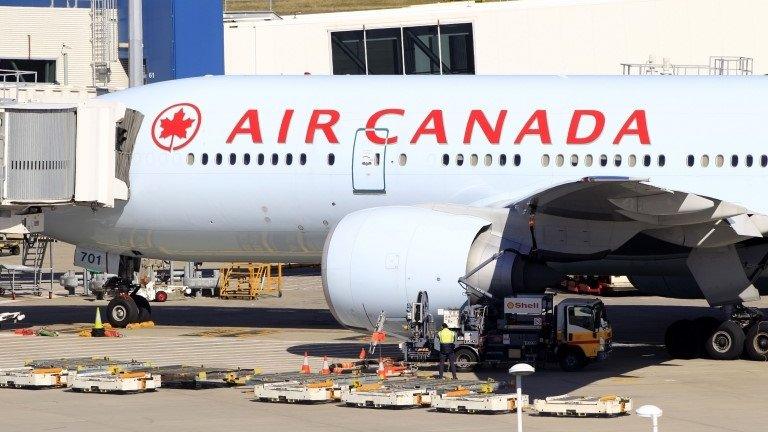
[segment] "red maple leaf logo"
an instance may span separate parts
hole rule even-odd
[[[187,130],[193,124],[194,120],[189,118],[185,118],[185,114],[183,108],[180,108],[173,116],[171,119],[165,118],[160,120],[160,127],[162,131],[159,138],[173,137],[171,143],[175,137],[182,139],[187,138]]]

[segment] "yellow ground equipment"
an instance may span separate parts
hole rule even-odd
[[[283,284],[282,273],[282,264],[248,263],[233,263],[230,265],[222,268],[219,281],[219,286],[220,298],[225,299],[241,299],[254,300],[260,296],[267,295],[281,297]]]

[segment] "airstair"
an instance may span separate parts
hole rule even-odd
[[[220,298],[225,299],[237,299],[254,300],[263,295],[282,296],[282,264],[246,263],[233,263],[230,265],[222,268],[220,273],[219,288]]]

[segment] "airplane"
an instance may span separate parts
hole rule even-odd
[[[101,100],[118,102],[143,115],[130,162],[130,196],[109,208],[61,207],[45,213],[45,234],[78,246],[75,260],[86,268],[95,261],[118,262],[118,273],[130,280],[140,258],[193,261],[244,261],[322,263],[323,290],[332,314],[345,327],[372,331],[381,311],[387,313],[390,334],[401,334],[406,304],[427,290],[432,310],[457,307],[467,301],[465,286],[496,296],[541,292],[568,274],[627,275],[639,292],[673,298],[701,298],[723,311],[724,319],[681,320],[671,325],[665,338],[670,351],[684,357],[703,345],[715,359],[737,359],[744,351],[755,360],[768,355],[768,324],[758,309],[743,305],[768,292],[768,202],[760,191],[768,172],[768,150],[761,142],[768,134],[768,81],[761,77],[460,76],[208,76],[141,86],[102,96]],[[136,305],[111,301],[107,315],[120,326]]]

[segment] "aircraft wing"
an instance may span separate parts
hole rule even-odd
[[[672,190],[657,186],[645,179],[622,177],[588,177],[580,180],[561,184],[532,194],[522,199],[505,203],[507,207],[521,214],[528,214],[533,225],[538,218],[548,218],[569,223],[595,223],[632,224],[640,232],[674,244],[692,248],[687,260],[688,268],[711,304],[718,304],[736,290],[744,300],[760,297],[751,282],[752,276],[746,274],[734,244],[747,240],[762,237],[768,232],[768,216],[751,213],[741,205],[682,191]]]

